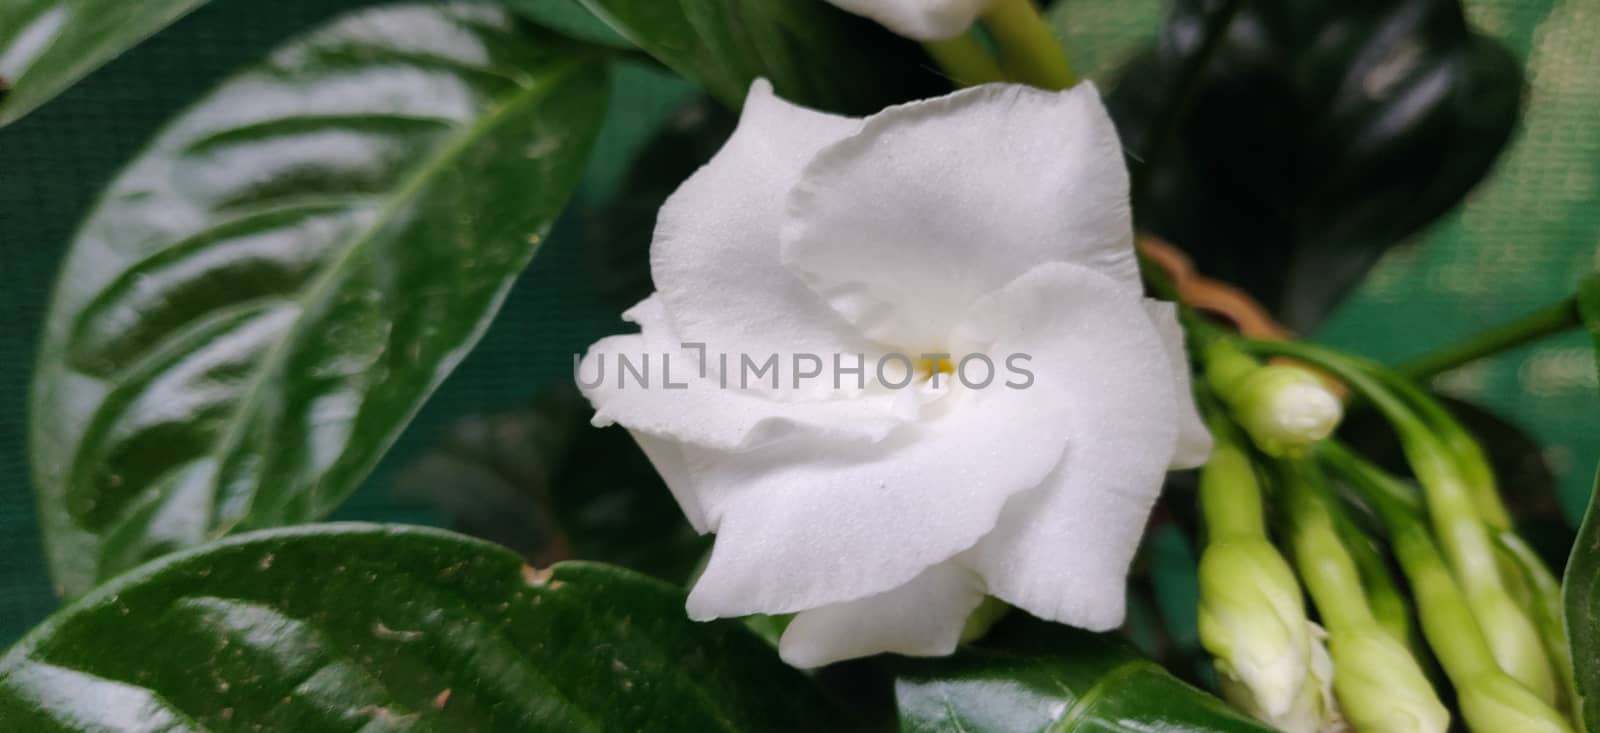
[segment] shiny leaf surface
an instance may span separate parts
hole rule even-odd
[[[1207,274],[1244,286],[1298,330],[1310,330],[1386,251],[1452,209],[1487,172],[1516,127],[1523,88],[1519,61],[1497,42],[1468,28],[1459,0],[1406,0],[1379,2],[1245,0],[1205,70],[1166,152],[1153,170],[1142,171],[1143,161],[1129,158],[1135,173],[1151,176],[1148,194],[1134,204],[1139,224],[1188,251]],[[1107,99],[1130,151],[1147,151],[1156,120],[1198,47],[1211,5],[1203,0],[1175,1],[1156,48],[1129,64]]]
[[[203,4],[206,0],[142,0],[136,3],[125,0],[8,0],[0,3],[0,126],[14,121],[45,102],[114,57]]]
[[[234,531],[313,520],[329,513],[358,485],[425,399],[473,345],[573,188],[602,112],[606,87],[600,65],[578,46],[520,25],[505,13],[481,5],[393,7],[357,13],[277,50],[263,65],[235,77],[170,124],[110,186],[73,241],[50,310],[31,402],[31,453],[53,578],[69,596],[156,555]]]
[[[896,686],[902,730],[924,732],[1016,733],[1049,731],[1053,733],[1195,733],[1208,732],[1265,733],[1271,730],[1232,710],[1220,700],[1182,682],[1114,638],[1041,622],[1015,611],[981,642],[947,659],[907,660],[900,666]]]
[[[820,0],[580,0],[586,6],[625,37],[679,73],[705,87],[710,94],[730,107],[739,108],[752,81],[761,77],[770,79],[779,95],[797,103],[839,113],[866,114],[889,104],[948,91],[948,83],[933,73],[932,63],[915,44],[893,35],[869,21],[840,11]]]
[[[329,524],[252,533],[156,561],[101,587],[52,617],[0,658],[0,729],[33,733],[96,731],[414,731],[653,731],[836,730],[826,703],[806,679],[735,622],[693,623],[684,616],[681,589],[604,565],[569,563],[537,571],[503,548],[438,530],[362,524]]]

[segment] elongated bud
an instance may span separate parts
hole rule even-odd
[[[1207,378],[1260,449],[1270,455],[1279,456],[1298,452],[1330,435],[1342,419],[1343,412],[1341,400],[1311,371],[1295,366],[1277,364],[1264,366],[1229,345],[1212,346],[1207,355]]]
[[[1243,539],[1211,543],[1203,553],[1199,569],[1200,593],[1199,624],[1202,645],[1215,657],[1218,674],[1228,682],[1230,702],[1287,731],[1316,731],[1315,726],[1289,725],[1296,718],[1308,718],[1310,711],[1296,709],[1309,680],[1310,640],[1302,594],[1291,570],[1277,550],[1264,540]]]
[[[1408,650],[1397,639],[1374,624],[1370,628],[1342,631],[1332,637],[1328,646],[1335,668],[1334,685],[1343,715],[1361,733],[1442,733],[1449,728],[1450,714],[1440,702]]]
[[[1572,733],[1573,729],[1549,706],[1543,703],[1538,697],[1511,678],[1502,674],[1489,674],[1477,678],[1458,688],[1458,701],[1469,727],[1474,731],[1515,731],[1519,733]]]

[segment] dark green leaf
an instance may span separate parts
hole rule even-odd
[[[1563,600],[1566,628],[1570,640],[1583,724],[1590,733],[1600,733],[1600,475],[1597,475],[1595,487],[1568,561],[1563,581]],[[1581,282],[1577,294],[1579,312],[1587,329],[1595,339],[1597,368],[1600,368],[1600,275],[1589,275]]]
[[[1563,585],[1563,601],[1567,631],[1570,640],[1583,721],[1589,731],[1600,731],[1600,476],[1596,476],[1596,486],[1566,569]]]
[[[264,65],[235,77],[168,126],[110,187],[73,242],[50,310],[31,403],[32,459],[52,573],[64,592],[72,595],[151,557],[233,531],[315,520],[333,510],[362,480],[430,393],[471,348],[575,185],[605,101],[604,75],[598,62],[561,39],[521,27],[506,14],[480,5],[395,7],[358,13],[277,50]]]
[[[110,582],[53,616],[0,658],[0,729],[8,731],[263,731],[410,730],[447,732],[836,730],[828,704],[803,676],[779,662],[772,650],[731,620],[700,625],[684,617],[682,590],[601,564],[571,563],[535,571],[508,550],[447,532],[411,527],[332,523],[249,534],[164,558]]]
[[[12,122],[52,98],[101,65],[203,4],[203,0],[7,0],[0,2],[0,126]]]
[[[840,11],[820,0],[580,0],[587,7],[635,44],[684,76],[703,85],[709,93],[732,108],[740,107],[751,82],[760,76],[770,79],[779,95],[794,102],[834,112],[862,114],[874,112],[888,104],[934,94],[949,86],[933,73],[933,65],[916,45],[893,35],[869,21]]]
[[[1033,620],[1016,611],[978,644],[947,659],[907,660],[900,666],[896,689],[903,731],[969,731],[973,733],[1013,733],[1049,731],[1053,733],[1234,732],[1265,733],[1271,730],[1242,716],[1217,699],[1180,681],[1118,639]]]
[[[1155,162],[1147,195],[1134,203],[1140,225],[1187,250],[1204,272],[1247,288],[1297,330],[1309,331],[1385,252],[1451,210],[1487,172],[1516,127],[1523,88],[1519,61],[1497,42],[1468,28],[1459,0],[1402,0],[1382,3],[1315,0],[1292,3],[1246,0],[1204,73],[1167,154]],[[1158,47],[1129,65],[1107,100],[1130,151],[1147,150],[1158,110],[1168,102],[1203,33],[1209,2],[1180,0],[1174,4]]]
[[[575,558],[613,563],[681,584],[710,547],[710,541],[693,530],[645,455],[622,427],[594,428],[588,423],[594,412],[571,385],[542,394],[529,408],[484,416],[469,417],[455,424],[442,444],[401,475],[400,488],[409,494],[429,498],[453,518],[457,529],[513,547],[537,564]]]
[[[1600,372],[1600,272],[1586,276],[1577,287],[1576,300],[1581,320],[1595,343],[1597,372]]]
[[[501,4],[544,27],[575,39],[619,49],[633,49],[634,45],[580,4],[579,0],[498,0]]]

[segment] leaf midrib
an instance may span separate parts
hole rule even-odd
[[[473,144],[522,106],[540,99],[590,61],[586,56],[551,65],[548,72],[492,108],[452,140],[441,146],[404,179],[400,186],[387,196],[372,224],[312,280],[302,296],[290,299],[299,309],[294,320],[266,354],[241,396],[227,430],[218,440],[209,455],[217,462],[217,469],[209,495],[212,503],[207,512],[212,538],[227,534],[249,513],[248,509],[225,524],[213,524],[218,488],[221,484],[227,459],[237,448],[245,433],[245,426],[262,398],[269,376],[280,370],[294,336],[301,329],[302,321],[313,305],[325,302],[337,289],[355,255],[371,246],[380,231],[399,214],[436,175],[470,149]],[[258,495],[251,493],[249,508],[253,509]]]

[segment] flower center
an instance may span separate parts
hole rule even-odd
[[[957,365],[953,359],[944,357],[934,358],[917,358],[915,370],[918,377],[924,380],[931,379],[935,374],[954,375]]]

